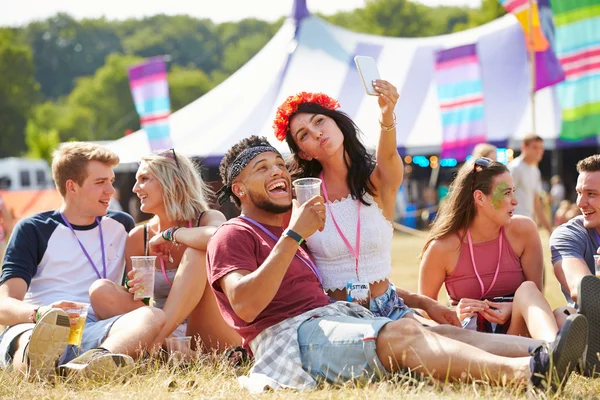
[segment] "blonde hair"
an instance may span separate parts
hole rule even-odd
[[[186,157],[179,154],[175,154],[174,150],[168,150],[163,152],[142,157],[140,164],[144,163],[150,173],[154,175],[161,185],[163,200],[167,218],[172,221],[188,221],[196,219],[199,213],[208,209],[208,199],[214,195],[202,179],[194,163]]]
[[[493,145],[488,143],[478,143],[474,148],[472,154],[473,159],[477,159],[482,157],[486,157],[490,158],[491,153],[493,153],[493,159],[495,159],[497,150],[496,146]]]
[[[61,144],[53,153],[52,168],[52,175],[57,189],[63,197],[66,195],[66,183],[69,179],[74,181],[81,186],[87,177],[87,166],[90,161],[97,161],[114,168],[119,162],[119,158],[117,154],[106,148],[97,144],[86,142],[69,142]]]

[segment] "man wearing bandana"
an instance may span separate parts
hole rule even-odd
[[[325,208],[322,196],[316,196],[301,205],[292,199],[291,179],[281,154],[262,137],[251,136],[232,147],[221,162],[220,171],[224,186],[219,195],[221,205],[230,198],[241,210],[241,215],[222,225],[212,237],[207,250],[208,277],[225,321],[243,337],[244,346],[252,352],[256,360],[249,376],[240,378],[240,384],[257,393],[268,387],[279,388],[312,389],[321,380],[336,383],[362,378],[372,379],[405,369],[442,379],[461,380],[469,374],[475,379],[492,378],[493,382],[510,382],[516,385],[532,384],[537,387],[556,389],[564,383],[583,355],[587,341],[587,320],[581,315],[569,316],[569,322],[552,343],[515,336],[500,336],[490,340],[488,335],[445,325],[426,327],[411,319],[392,320],[373,316],[371,312],[355,303],[333,302],[323,291],[318,270],[302,241],[324,226]],[[284,216],[291,208],[292,212],[288,225],[283,227]]]

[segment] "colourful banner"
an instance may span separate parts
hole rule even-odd
[[[129,69],[129,79],[132,95],[136,109],[140,117],[141,128],[146,132],[150,146],[152,151],[167,149],[173,147],[169,131],[170,102],[166,69],[165,59],[161,56],[148,59],[142,63],[134,66]]]
[[[554,19],[556,27],[556,51],[566,75],[566,80],[557,87],[557,93],[562,110],[563,122],[560,138],[569,141],[575,141],[595,136],[600,132],[600,0],[552,0],[551,5],[554,12]]]
[[[525,43],[529,52],[532,48],[535,53],[536,79],[536,90],[562,82],[565,79],[564,72],[544,32],[553,32],[552,20],[547,18],[549,10],[548,0],[535,0],[531,1],[531,20],[530,17],[530,0],[498,0],[501,5],[505,8],[507,12],[512,13],[517,19],[523,28]]]
[[[455,158],[460,161],[464,160],[476,144],[486,141],[484,113],[483,88],[481,70],[476,51],[476,45],[472,44],[436,52],[435,78],[437,83],[437,90],[441,113],[443,132],[443,139],[441,151],[441,158]]]

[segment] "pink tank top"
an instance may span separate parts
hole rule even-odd
[[[475,274],[468,243],[462,242],[460,250],[459,259],[452,274],[446,277],[445,281],[446,289],[450,298],[458,301],[462,298],[481,299],[481,286]],[[499,272],[494,285],[485,297],[488,298],[513,295],[517,289],[525,280],[519,257],[514,252],[502,228],[501,233],[503,237],[502,253]],[[477,270],[487,292],[493,280],[498,262],[499,245],[500,235],[496,239],[486,242],[473,244],[474,258],[477,265]]]

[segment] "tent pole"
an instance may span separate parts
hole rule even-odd
[[[529,42],[528,50],[528,54],[530,62],[531,70],[531,82],[530,103],[531,109],[532,129],[531,134],[537,134],[536,125],[535,97],[536,91],[536,65],[534,45],[533,28],[533,12],[534,0],[528,0],[529,5],[528,12],[528,19],[529,31],[528,44]]]

